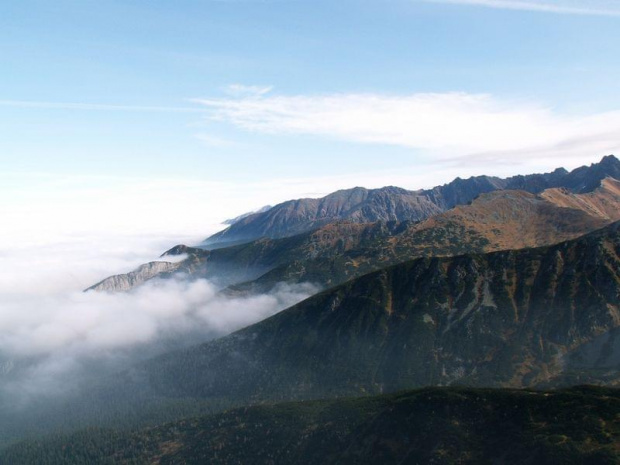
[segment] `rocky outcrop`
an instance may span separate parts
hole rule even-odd
[[[165,252],[159,257],[163,260],[150,262],[139,267],[135,270],[125,274],[113,275],[86,289],[85,291],[95,290],[93,291],[123,292],[128,291],[154,278],[168,278],[177,273],[182,273],[188,276],[194,275],[198,276],[200,267],[203,266],[210,252],[203,249],[182,245],[178,245]],[[175,259],[174,262],[164,260],[167,258],[170,260]]]
[[[162,261],[154,261],[142,265],[135,270],[129,273],[111,276],[90,287],[85,290],[117,292],[127,291],[155,277],[160,276],[165,273],[173,273],[179,268],[180,264]]]
[[[608,177],[620,179],[620,161],[614,155],[609,155],[602,158],[601,162],[587,166],[583,166],[572,171],[560,180],[554,187],[564,187],[575,193],[586,193],[591,191],[599,186],[602,180]]]

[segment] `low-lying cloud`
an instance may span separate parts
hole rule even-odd
[[[81,290],[98,280],[103,270],[122,265],[121,271],[152,258],[148,253],[163,241],[157,240],[134,251],[119,249],[108,258],[79,244],[52,247],[38,257],[32,257],[24,250],[5,251],[4,270],[0,274],[0,406],[27,405],[31,399],[68,393],[88,379],[111,374],[140,360],[226,334],[263,319],[304,299],[317,290],[310,284],[291,286],[279,285],[271,294],[232,298],[223,296],[215,286],[203,279],[187,280],[180,277],[165,280],[155,279],[127,293],[85,292]],[[7,281],[12,272],[12,282]]]
[[[13,301],[4,302],[0,318],[0,327],[4,328],[0,336],[0,352],[20,358],[24,357],[43,356],[62,351],[81,353],[88,351],[105,351],[117,348],[125,348],[186,333],[199,331],[206,334],[221,335],[255,322],[291,305],[308,296],[314,290],[311,285],[288,286],[281,285],[272,294],[239,298],[227,298],[220,295],[217,288],[205,280],[187,281],[181,278],[152,280],[130,292],[116,293],[89,291],[31,298],[17,298]]]

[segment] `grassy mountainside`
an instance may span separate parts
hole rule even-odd
[[[571,355],[620,326],[620,222],[576,240],[542,248],[453,257],[419,259],[367,275],[315,296],[262,322],[194,349],[170,354],[154,360],[130,375],[158,395],[171,397],[226,398],[244,401],[298,399],[374,393],[431,385],[465,384],[479,386],[522,387],[554,382],[573,367]],[[592,375],[597,358],[594,353],[590,358],[594,362],[580,365],[579,371]],[[599,347],[601,357],[608,346]],[[612,383],[619,377],[603,380]]]
[[[373,397],[249,407],[210,416],[177,422],[129,434],[110,430],[87,430],[71,435],[17,444],[0,453],[0,462],[14,465],[37,464],[45,465],[102,464],[271,464],[425,464],[489,464],[493,463],[552,464],[611,464],[620,461],[620,394],[616,389],[581,387],[549,392],[453,388],[432,388]]]

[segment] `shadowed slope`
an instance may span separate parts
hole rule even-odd
[[[166,396],[224,397],[247,400],[304,398],[389,391],[418,386],[463,383],[480,386],[529,386],[552,382],[568,368],[567,355],[620,326],[620,222],[579,239],[544,248],[445,258],[420,259],[367,275],[313,297],[260,323],[194,349],[161,357],[144,366],[144,382]]]
[[[239,409],[216,415],[182,421],[130,434],[106,430],[88,430],[69,436],[15,445],[0,455],[0,461],[17,465],[33,464],[64,465],[83,464],[222,464],[288,465],[293,464],[340,465],[425,463],[446,464],[528,463],[533,464],[613,464],[620,460],[617,444],[620,440],[620,393],[611,389],[583,387],[551,392],[539,392],[453,388],[447,389],[432,388],[367,398],[283,404]]]

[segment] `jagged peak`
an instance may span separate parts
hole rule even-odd
[[[204,249],[195,247],[191,247],[183,244],[180,244],[175,246],[163,253],[160,257],[161,258],[168,256],[175,256],[187,254],[188,255],[204,255],[209,252]]]
[[[620,161],[615,155],[611,154],[609,155],[603,156],[599,164],[603,165],[607,165],[612,164],[616,166],[620,166]]]

